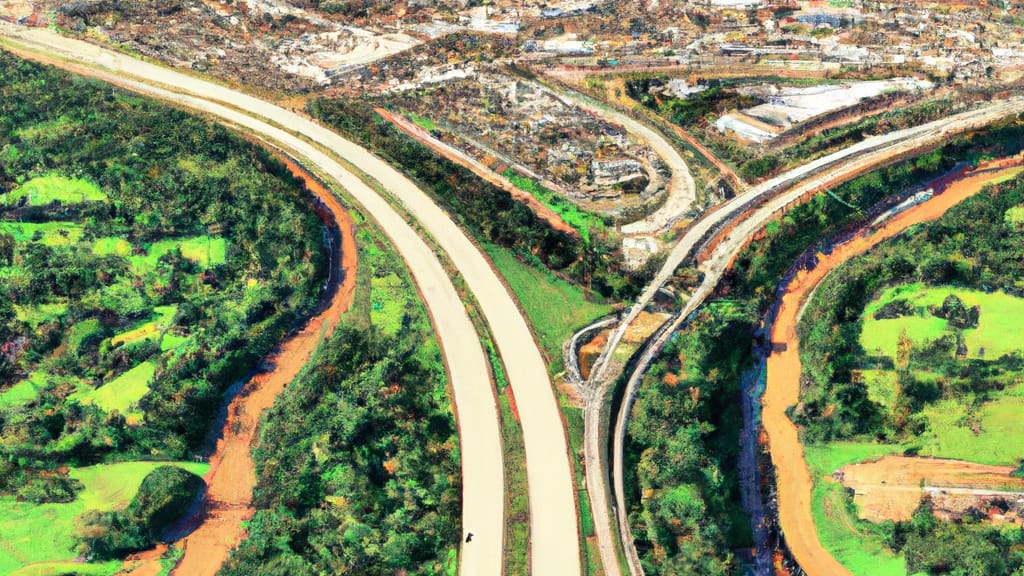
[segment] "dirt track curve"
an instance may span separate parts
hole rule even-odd
[[[6,36],[5,46],[25,57],[41,60],[217,117],[221,121],[279,145],[346,189],[384,230],[406,262],[429,309],[448,369],[459,423],[463,479],[463,530],[475,534],[471,544],[462,544],[460,568],[463,575],[501,574],[504,538],[504,485],[500,431],[494,390],[489,381],[488,362],[465,306],[437,255],[387,200],[322,150],[328,149],[373,175],[390,192],[396,196],[447,251],[480,302],[509,368],[509,378],[520,402],[529,466],[531,516],[534,520],[532,556],[536,574],[579,574],[579,559],[575,509],[563,428],[542,358],[518,309],[485,259],[455,225],[423,192],[377,157],[307,119],[273,105],[213,83],[44,30],[19,28],[0,22],[0,35]],[[214,574],[219,565],[195,552],[204,570],[188,574]],[[320,147],[294,135],[299,131]]]
[[[830,576],[851,574],[819,542],[811,510],[812,482],[796,427],[784,411],[799,401],[801,367],[796,326],[805,303],[831,270],[850,259],[866,252],[876,245],[901,233],[913,225],[939,218],[952,207],[980,191],[986,183],[1006,175],[1021,172],[1020,167],[988,169],[982,168],[949,186],[940,194],[895,216],[874,232],[868,231],[834,247],[829,255],[819,255],[818,265],[812,270],[799,272],[787,288],[771,333],[771,340],[779,350],[769,356],[767,366],[767,387],[762,400],[762,420],[768,436],[779,496],[779,522],[789,548],[798,563],[809,576]]]

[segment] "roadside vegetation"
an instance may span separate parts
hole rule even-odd
[[[740,510],[736,472],[741,414],[737,399],[741,374],[755,366],[750,340],[775,297],[777,284],[800,255],[821,239],[864,223],[866,210],[889,195],[935,177],[953,168],[957,161],[986,155],[1001,156],[1020,152],[1024,129],[1014,120],[982,134],[956,140],[934,152],[864,175],[789,211],[780,221],[767,225],[764,238],[743,249],[707,307],[667,345],[646,376],[634,406],[626,444],[627,501],[634,536],[647,574],[674,573],[688,562],[703,562],[721,573],[742,573],[741,561],[727,551],[750,546],[749,517]],[[976,213],[933,238],[963,243],[969,224],[982,216]],[[852,537],[862,531],[853,513],[852,529],[843,529],[832,533],[848,537],[846,545],[859,551],[863,542]],[[1001,224],[1014,218],[1008,207],[1021,203],[1007,201],[1003,212],[982,217]],[[842,396],[856,408],[838,407],[853,416],[861,412],[861,393]],[[805,358],[805,365],[823,366],[843,361],[841,356]],[[831,490],[832,498],[843,495],[841,486],[827,482],[815,498]],[[891,568],[898,555],[889,552],[871,559]],[[686,504],[689,515],[665,511],[668,505]],[[673,434],[680,422],[686,422],[688,434],[681,438]],[[848,278],[849,290],[870,289]],[[971,269],[980,274],[987,269],[969,259]],[[731,504],[722,505],[721,494],[731,494]],[[872,550],[884,550],[884,544],[867,546]],[[818,502],[815,517],[825,513]],[[677,522],[670,519],[692,518],[692,522]],[[819,403],[822,410],[835,401]],[[860,310],[855,303],[842,308]],[[843,515],[834,517],[848,521],[845,507]],[[935,264],[948,258],[935,256]],[[861,413],[870,419],[871,409]],[[990,292],[999,285],[990,282]]]
[[[647,574],[731,574],[741,571],[730,550],[752,546],[749,521],[741,508],[738,482],[739,434],[743,420],[735,399],[749,346],[751,308],[747,305],[710,304],[688,328],[676,335],[648,371],[629,422],[625,485],[637,487],[639,499],[629,513],[637,548]]]
[[[248,539],[234,552],[222,572],[227,575],[349,573],[372,574],[453,574],[461,534],[460,521],[461,477],[456,423],[450,403],[444,366],[425,308],[420,302],[399,256],[364,222],[358,226],[359,266],[354,304],[303,374],[291,384],[264,417],[258,442],[253,451],[258,480],[254,495],[255,515],[248,526]]]
[[[175,461],[200,456],[226,388],[244,376],[297,321],[316,306],[323,277],[322,225],[308,205],[303,186],[266,152],[215,124],[102,84],[0,54],[0,507],[20,525],[0,532],[0,572],[9,573],[29,564],[74,560],[77,540],[88,558],[110,558],[150,545],[171,515],[163,505],[130,503],[139,483],[124,472],[133,460]],[[98,499],[76,472],[109,465],[112,475],[100,484],[123,480],[123,493],[107,492],[114,500]],[[174,515],[183,512],[199,485],[188,479],[176,484],[168,477],[154,482],[163,493],[180,495],[168,504]],[[103,573],[105,564],[82,565],[79,571]],[[137,463],[151,471],[158,462]]]
[[[509,250],[531,266],[541,265],[556,274],[586,288],[595,298],[622,301],[634,295],[643,281],[642,275],[628,273],[619,267],[618,247],[598,222],[586,223],[589,240],[578,239],[554,230],[522,204],[512,199],[509,193],[478,178],[468,170],[446,160],[382,120],[369,104],[341,99],[317,99],[308,104],[310,113],[367,148],[374,151],[415,180],[430,194],[481,244],[495,244]],[[573,218],[571,210],[564,206],[564,213]]]

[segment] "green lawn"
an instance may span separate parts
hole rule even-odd
[[[540,271],[521,262],[507,249],[485,243],[484,248],[517,297],[546,356],[552,372],[558,373],[562,367],[561,350],[563,342],[570,338],[576,330],[611,312],[611,306],[588,301],[582,289],[545,271]]]
[[[111,345],[129,344],[149,339],[155,339],[159,337],[161,332],[164,331],[171,326],[177,310],[177,306],[158,306],[154,308],[153,312],[156,317],[129,330],[115,336],[111,340]]]
[[[42,324],[60,319],[67,313],[68,307],[66,302],[58,302],[31,306],[14,305],[16,316],[17,319],[28,324],[34,329]]]
[[[26,196],[29,204],[34,206],[47,205],[55,201],[67,204],[106,200],[107,196],[98,186],[86,180],[80,179],[73,179],[54,174],[35,177],[2,197],[2,204],[13,205]]]
[[[29,375],[29,377],[15,384],[6,390],[0,393],[0,410],[24,405],[36,398],[40,389],[46,385],[46,374],[41,371],[36,371]]]
[[[414,114],[410,114],[410,118],[413,122],[415,124],[421,128],[430,132],[437,130],[437,126],[430,118],[421,116]]]
[[[144,477],[155,468],[168,463],[154,462],[129,462],[71,469],[70,476],[82,481],[84,488],[75,501],[64,504],[37,504],[16,502],[15,497],[0,497],[0,574],[14,574],[27,575],[64,573],[53,568],[62,569],[76,558],[74,530],[75,520],[88,509],[110,510],[126,506],[137,491]],[[121,563],[116,561],[99,564],[75,564],[74,569],[83,574],[113,574],[119,570]],[[209,465],[200,463],[173,463],[169,463],[203,476]]]
[[[920,455],[959,459],[994,465],[1018,465],[1024,456],[1024,449],[1019,442],[1010,440],[1024,437],[1024,385],[1018,385],[985,403],[977,410],[982,432],[977,435],[963,422],[968,412],[962,401],[946,400],[925,407],[921,413],[928,418],[928,428],[918,439],[921,446]]]
[[[162,256],[176,249],[180,248],[183,257],[205,268],[224,264],[226,260],[226,240],[221,237],[212,238],[207,236],[162,240],[143,246],[147,253],[143,255],[127,256],[134,271],[139,274],[144,274],[154,270]]]
[[[150,361],[145,361],[98,388],[84,393],[75,393],[71,397],[84,404],[94,404],[108,411],[118,410],[123,416],[129,414],[131,407],[137,403],[150,390],[149,385],[156,373],[156,364]]]
[[[17,243],[39,241],[48,246],[66,246],[76,243],[82,236],[82,228],[79,224],[63,222],[28,223],[12,222],[0,222],[0,232],[10,234]]]
[[[906,330],[909,337],[916,343],[937,338],[949,331],[946,320],[932,316],[928,311],[928,307],[939,306],[948,295],[955,294],[969,307],[979,305],[981,312],[978,328],[963,330],[969,357],[994,359],[1024,347],[1020,338],[1020,318],[1024,318],[1024,300],[1001,292],[991,293],[947,287],[927,287],[920,283],[896,286],[888,290],[866,307],[863,318],[863,326],[860,341],[863,348],[870,354],[880,354],[895,357],[898,338],[902,330]],[[872,316],[881,306],[898,298],[906,299],[916,310],[916,315],[891,319],[875,320]]]
[[[818,535],[824,547],[856,576],[907,576],[905,559],[887,549],[878,534],[873,531],[870,523],[858,519],[847,508],[845,491],[841,485],[830,477],[832,472],[846,465],[902,451],[902,446],[847,442],[805,446],[805,455],[814,484],[812,496],[812,511]]]
[[[402,278],[395,274],[390,274],[384,277],[373,277],[371,281],[371,298],[372,302],[370,313],[371,323],[386,335],[395,335],[401,329],[407,307],[408,289]]]

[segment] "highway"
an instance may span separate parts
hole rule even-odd
[[[677,268],[705,242],[719,235],[712,253],[700,266],[704,277],[682,310],[663,325],[645,347],[627,383],[624,399],[613,432],[613,482],[616,509],[625,510],[622,458],[629,413],[645,371],[671,336],[711,293],[735,258],[757,232],[779,213],[812,195],[882,165],[904,154],[940,144],[952,136],[980,128],[1008,115],[1024,111],[1024,99],[1016,98],[984,106],[938,121],[868,139],[848,148],[824,157],[768,180],[710,212],[688,229],[673,249],[662,268],[612,334],[604,351],[595,363],[586,387],[588,403],[587,424],[605,421],[599,411],[608,409],[601,406],[618,374],[608,374],[609,359],[629,325],[651,300],[658,289],[671,278]],[[603,427],[587,428],[585,439],[589,470],[606,470],[606,460],[598,447],[605,445]],[[620,540],[634,576],[643,573],[624,517],[619,520]],[[609,515],[597,512],[599,501],[593,502],[595,523]],[[722,234],[718,233],[731,223],[736,226]],[[599,493],[590,488],[591,497]],[[611,530],[597,530],[598,535]]]
[[[461,299],[438,257],[401,214],[390,205],[385,193],[400,204],[446,253],[478,301],[504,362],[520,411],[528,469],[531,528],[531,565],[534,576],[579,574],[581,570],[577,515],[565,432],[545,364],[524,318],[489,262],[443,210],[407,178],[368,151],[304,117],[235,90],[90,44],[62,37],[49,30],[21,28],[2,23],[0,33],[23,54],[56,63],[76,71],[107,80],[131,90],[196,110],[278,145],[347,190],[385,232],[405,260],[431,314],[448,368],[459,422],[463,477],[463,531],[474,535],[471,543],[462,543],[460,572],[464,575],[501,574],[504,537],[504,486],[501,443],[495,396],[488,379],[487,360]],[[332,155],[373,176],[385,192],[378,192],[357,178]]]

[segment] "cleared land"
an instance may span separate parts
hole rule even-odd
[[[994,466],[962,461],[890,455],[878,460],[848,465],[842,468],[843,486],[853,489],[859,516],[875,522],[909,520],[919,504],[927,488],[1017,492],[1024,491],[1024,479],[1011,476],[1015,466]]]

